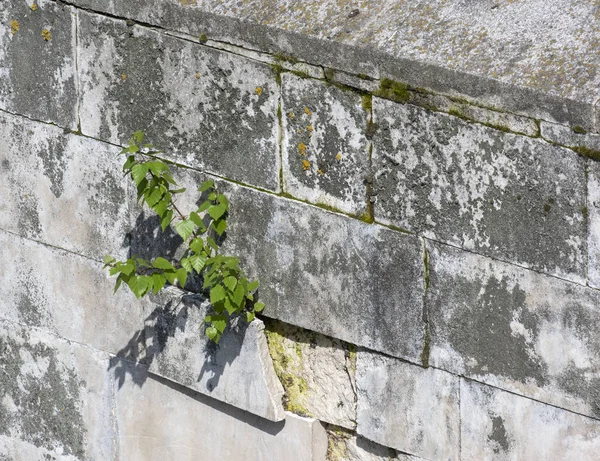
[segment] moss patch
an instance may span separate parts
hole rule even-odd
[[[380,79],[380,89],[373,93],[377,96],[395,101],[401,103],[407,103],[411,97],[408,85],[404,83],[395,81],[387,78]]]

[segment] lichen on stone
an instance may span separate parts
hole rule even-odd
[[[51,39],[51,32],[47,29],[43,29],[41,33],[42,36],[45,41],[50,41]]]

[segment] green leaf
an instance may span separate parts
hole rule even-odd
[[[213,187],[214,183],[214,181],[212,180],[206,180],[208,181],[204,181],[198,189],[199,192],[204,192]]]
[[[213,202],[216,201],[217,197],[217,193],[215,192],[211,192],[208,196],[208,200],[213,201]]]
[[[244,299],[245,293],[246,293],[244,287],[240,284],[238,284],[233,294],[233,301],[237,306],[241,306]]]
[[[166,271],[165,270],[164,275],[167,280],[171,285],[175,285],[176,276],[175,271]]]
[[[161,173],[170,171],[169,170],[169,168],[164,162],[158,160],[147,162],[146,161],[146,165],[149,171],[150,171],[155,175],[159,176]]]
[[[171,193],[174,194],[178,194],[182,193],[186,191],[186,188],[181,188],[179,189],[171,190]]]
[[[154,273],[152,276],[152,282],[153,290],[155,294],[159,292],[164,286],[166,283],[166,277],[163,275],[158,273]]]
[[[154,207],[153,205],[153,209],[157,214],[158,216],[162,218],[167,210],[167,208],[169,204],[166,200],[160,200]]]
[[[127,150],[130,153],[134,154],[138,152],[139,152],[139,147],[133,144],[132,145],[131,144]]]
[[[248,284],[247,289],[248,292],[252,292],[259,288],[259,282],[257,281],[253,281]]]
[[[174,267],[171,262],[162,257],[157,257],[152,263],[153,267],[160,269],[167,270],[174,270]]]
[[[202,220],[198,213],[194,212],[191,212],[189,218],[191,220],[199,227],[204,227],[203,221]]]
[[[201,273],[204,268],[206,263],[206,259],[204,256],[200,255],[195,255],[190,258],[193,267],[196,271],[197,273]]]
[[[113,267],[111,267],[109,271],[109,275],[112,276],[116,275],[117,273],[121,273],[122,269],[121,267],[117,266]]]
[[[171,175],[167,173],[163,173],[162,176],[167,182],[173,185],[177,185],[176,181],[175,181]]]
[[[178,222],[175,226],[176,231],[181,237],[185,242],[189,237],[194,231],[196,227],[193,221],[188,219],[185,219]]]
[[[224,279],[223,283],[228,290],[232,292],[235,290],[237,283],[237,278],[232,276],[229,276]]]
[[[254,304],[254,312],[260,312],[265,308],[265,304],[259,301]]]
[[[132,177],[137,186],[138,185],[139,185],[142,180],[145,179],[148,169],[147,164],[137,164],[132,167],[131,172]],[[138,192],[139,194],[139,189]]]
[[[227,208],[228,210],[229,204],[228,200],[225,195],[221,194],[219,194],[217,198],[220,204],[224,206],[227,211]]]
[[[138,145],[142,143],[144,138],[144,134],[142,131],[138,130],[132,134],[132,140]]]
[[[173,218],[173,212],[172,210],[168,210],[164,215],[161,220],[161,227],[162,231],[166,231],[165,230],[170,224]]]
[[[126,171],[130,170],[135,163],[135,156],[131,155],[129,155],[126,160],[126,161],[123,166],[123,171]]]
[[[121,272],[125,274],[126,275],[130,275],[134,272],[135,268],[135,264],[132,259],[129,259],[125,265],[121,266]]]
[[[148,182],[146,178],[145,178],[138,184],[137,185],[137,201],[139,201],[144,194],[148,186]]]
[[[191,258],[182,258],[180,261],[181,266],[188,272],[192,272],[193,268],[192,261],[191,263]]]
[[[150,207],[154,207],[161,199],[163,195],[163,193],[159,188],[155,188],[146,198],[146,202]]]
[[[132,276],[127,283],[131,290],[137,298],[143,297],[150,288],[150,277],[146,276]]]
[[[185,268],[181,268],[176,271],[176,275],[179,282],[180,287],[183,289],[185,286],[187,280],[188,274]]]
[[[252,322],[255,318],[256,316],[254,312],[246,312],[246,319],[247,323],[248,323]]]
[[[220,315],[218,319],[215,319],[216,316],[213,316],[212,325],[217,329],[219,333],[223,333],[227,325],[227,321],[224,317],[222,319]]]
[[[223,216],[227,210],[225,206],[223,205],[216,205],[208,208],[208,212],[211,217],[215,220],[217,220]]]
[[[238,306],[235,306],[230,299],[231,298],[225,298],[224,303],[225,308],[227,311],[229,315],[231,315],[236,311],[238,310]]]
[[[212,207],[212,201],[208,200],[207,200],[203,202],[198,209],[198,213],[199,213],[206,211],[211,205]]]
[[[117,260],[108,254],[104,256],[103,261],[105,265],[109,265],[115,262]]]
[[[113,294],[117,291],[123,281],[127,282],[128,277],[123,274],[120,274],[117,278],[115,284],[115,286]]]
[[[214,250],[217,251],[218,249],[218,247],[215,241],[211,237],[207,237],[207,242],[210,247]]]
[[[216,233],[220,236],[224,233],[227,227],[227,224],[225,219],[218,219],[220,220],[213,221],[212,226]]]
[[[218,342],[218,332],[216,328],[212,326],[211,326],[206,329],[206,334],[208,337],[210,339],[216,342]]]
[[[189,245],[190,249],[195,252],[199,254],[203,252],[204,248],[204,241],[200,238],[196,238],[192,239]]]
[[[224,288],[222,285],[215,285],[210,291],[210,301],[213,305],[214,304],[225,299],[226,296]]]

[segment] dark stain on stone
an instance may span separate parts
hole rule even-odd
[[[20,195],[19,200],[20,204],[19,207],[18,224],[19,228],[23,234],[29,237],[38,237],[42,233],[42,229],[37,208],[37,202],[36,198],[27,194],[25,195]]]
[[[499,416],[492,416],[492,432],[488,435],[488,440],[494,444],[493,450],[495,454],[499,454],[501,452],[507,452],[510,447],[510,443],[508,439],[508,435],[505,427],[503,418]]]
[[[55,197],[60,197],[64,191],[63,177],[66,166],[67,160],[64,155],[67,141],[67,136],[61,136],[59,137],[53,137],[49,139],[47,150],[40,151],[36,152],[38,156],[42,161],[44,175],[49,179],[51,183],[50,188]]]

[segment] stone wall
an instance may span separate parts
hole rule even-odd
[[[600,451],[600,157],[598,5],[591,1],[549,6],[540,0],[481,2],[466,9],[462,2],[307,1],[155,0],[13,0],[0,7],[0,460],[265,460],[296,461],[596,460]],[[181,241],[174,232],[159,233],[157,221],[135,204],[135,190],[122,175],[118,151],[138,129],[176,165],[175,174],[190,192],[205,178],[215,179],[230,198],[230,224],[225,245],[261,283],[260,298],[268,305],[259,321],[232,325],[217,347],[204,337],[200,322],[209,306],[200,294],[172,289],[138,302],[126,289],[116,292],[100,261],[107,252],[116,257],[174,255]],[[178,205],[192,207],[200,197],[190,193]],[[560,18],[558,31],[545,25]]]

